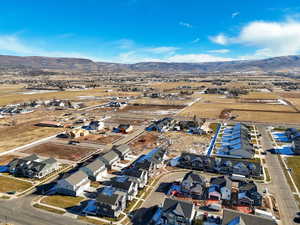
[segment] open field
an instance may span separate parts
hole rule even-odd
[[[166,83],[160,82],[156,82],[158,83],[153,83],[148,86],[151,87],[155,89],[161,90],[174,89],[178,87],[185,86],[196,87],[205,86],[203,85],[208,86],[206,85],[210,86],[210,83],[202,82],[164,82]]]
[[[54,196],[49,196],[42,199],[41,203],[42,203],[65,209],[76,206],[77,205],[82,201],[85,199],[82,197],[65,196],[59,195],[52,195]]]
[[[187,116],[191,117],[195,115],[199,117],[208,118],[218,118],[223,110],[225,109],[250,110],[260,110],[273,111],[277,111],[282,112],[280,111],[294,112],[294,109],[289,106],[283,105],[260,104],[240,103],[225,104],[219,103],[204,103],[198,102],[189,107],[182,111],[179,115],[182,116]],[[245,112],[248,114],[252,114],[252,112]]]
[[[37,99],[41,100],[54,99],[52,98],[61,99],[71,99],[78,100],[77,96],[94,96],[105,97],[112,96],[116,97],[117,96],[121,97],[136,96],[140,95],[140,93],[136,92],[116,92],[118,91],[106,92],[104,88],[70,91],[61,91],[44,93],[30,94],[23,94],[21,93],[29,90],[18,88],[20,89],[16,88],[7,89],[5,90],[0,92],[0,106],[2,105],[13,104],[32,100]],[[2,86],[0,86],[1,91],[2,90]]]
[[[183,106],[178,106],[162,105],[158,106],[158,105],[141,105],[137,106],[127,106],[119,111],[121,113],[128,113],[132,115],[134,118],[134,115],[141,115],[145,116],[149,115],[154,116],[169,116],[173,115],[179,111],[181,109],[185,107]]]
[[[130,124],[134,126],[137,125],[141,125],[146,123],[149,121],[146,119],[141,119],[129,118],[121,117],[115,116],[117,117],[113,117],[110,119],[106,120],[107,123],[124,124]]]
[[[300,188],[300,156],[295,156],[291,157],[287,157],[286,160],[287,166],[292,169],[292,173],[291,173],[296,184],[299,190]]]
[[[279,113],[267,112],[258,112],[236,111],[232,111],[232,115],[234,115],[238,117],[234,120],[240,121],[244,121],[263,122],[268,122],[273,123],[271,122],[278,123],[299,123],[300,119],[300,113],[283,113],[277,112]]]
[[[29,122],[31,123],[26,123],[18,124],[15,126],[4,127],[0,129],[1,130],[0,135],[0,152],[3,152],[23,145],[28,144],[41,139],[58,133],[62,131],[62,129],[60,128],[56,128],[40,127],[34,126],[35,122]]]
[[[157,143],[159,134],[158,134],[154,132],[150,132],[143,135],[141,136],[133,142],[132,141],[129,145],[131,148],[134,154],[140,154],[145,151],[145,152],[149,150],[154,149],[156,146],[157,148]]]
[[[140,98],[142,99],[137,99],[131,102],[133,104],[149,104],[166,105],[187,105],[188,103],[193,101],[193,99],[185,100],[177,100],[169,99],[151,98]]]
[[[47,143],[46,143],[35,146],[29,149],[23,151],[24,153],[31,154],[35,154],[40,155],[44,157],[51,157],[61,159],[69,160],[73,161],[77,161],[95,151],[95,149],[91,149],[75,146],[68,145],[58,144],[51,142]]]
[[[15,191],[16,192],[20,192],[24,191],[29,188],[32,187],[32,184],[28,182],[19,180],[12,178],[1,176],[0,177],[0,192],[4,193],[7,192],[11,192]]]
[[[246,95],[242,95],[241,98],[244,99],[277,99],[279,98],[277,94],[276,93],[268,92],[251,92]]]
[[[104,144],[102,145],[110,144],[115,141],[121,138],[120,136],[116,135],[91,135],[93,134],[82,137],[76,138],[76,140],[80,141],[82,143],[87,143]]]

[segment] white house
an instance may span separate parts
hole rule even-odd
[[[98,158],[97,159],[83,167],[80,168],[80,170],[87,174],[87,175],[91,180],[100,181],[107,173],[107,169],[104,163]]]
[[[90,181],[88,177],[83,171],[80,170],[72,174],[66,178],[62,179],[57,182],[56,191],[61,194],[74,196],[78,196],[82,195],[84,191],[88,190],[90,186]]]

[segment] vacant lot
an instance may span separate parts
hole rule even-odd
[[[127,118],[114,117],[105,121],[108,123],[123,124],[130,124],[134,126],[137,125],[141,125],[147,123],[148,121],[147,119],[143,119]]]
[[[0,165],[6,165],[14,159],[16,158],[20,158],[20,156],[18,156],[11,154],[7,154],[9,155],[4,155],[0,157]]]
[[[276,93],[266,92],[250,92],[250,93],[246,95],[242,95],[241,98],[248,99],[278,99],[278,95]]]
[[[62,129],[60,128],[56,128],[38,127],[33,125],[37,123],[33,121],[32,122],[19,124],[12,126],[2,127],[0,130],[0,151],[2,152],[33,142],[38,140],[58,133],[62,131]]]
[[[110,144],[115,141],[119,139],[121,137],[117,135],[89,135],[75,139],[83,143],[90,143],[101,144],[105,145],[106,144]]]
[[[69,160],[73,161],[77,161],[95,151],[95,149],[90,149],[77,146],[66,145],[62,144],[57,144],[50,142],[49,143],[45,143],[23,151],[24,152],[30,154],[34,154],[32,153],[46,157],[51,157],[61,159]]]
[[[291,157],[287,157],[286,160],[288,168],[291,168],[292,170],[292,175],[295,182],[299,190],[300,188],[300,156],[295,156]]]
[[[29,188],[32,187],[32,184],[28,182],[19,180],[12,178],[1,176],[0,177],[0,192],[4,193],[5,192],[20,192],[24,191]]]
[[[190,107],[188,107],[179,114],[181,116],[186,116],[191,117],[195,115],[199,117],[208,118],[219,118],[221,112],[225,109],[230,109],[253,110],[257,110],[276,111],[280,112],[283,111],[294,112],[294,109],[289,106],[281,105],[262,104],[236,103],[229,104],[215,103],[203,103],[199,102],[194,104]],[[251,112],[246,112],[250,117]]]
[[[155,148],[156,147],[157,147],[158,138],[159,134],[154,132],[150,132],[146,134],[141,136],[133,142],[129,144],[132,149],[134,154],[141,154],[142,152],[150,150]]]
[[[80,202],[84,200],[84,198],[82,197],[65,196],[59,195],[52,195],[54,196],[49,196],[42,199],[41,203],[42,203],[65,209],[79,205]]]
[[[134,100],[134,101],[130,103],[143,104],[149,104],[166,105],[187,105],[190,101],[191,103],[192,99],[184,100],[165,99],[153,98],[142,98],[140,99]]]
[[[278,123],[299,123],[300,119],[300,113],[283,113],[277,112],[279,113],[267,112],[249,112],[243,111],[245,112],[237,111],[232,111],[232,115],[233,115],[237,116],[236,120],[239,121],[247,121],[264,122],[268,122],[273,123],[271,122]]]

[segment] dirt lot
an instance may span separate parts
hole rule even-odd
[[[51,157],[61,159],[69,160],[73,161],[77,161],[86,156],[90,154],[94,151],[96,150],[92,149],[89,149],[81,147],[75,146],[69,146],[61,144],[57,144],[50,142],[48,143],[42,144],[34,147],[27,150],[22,151],[28,154],[35,154],[40,155],[46,157]]]
[[[20,146],[27,144],[46,137],[56,134],[62,131],[62,129],[60,128],[56,128],[40,127],[34,126],[34,124],[39,121],[34,122],[33,120],[32,122],[26,123],[18,124],[15,126],[5,127],[1,127],[0,130],[0,151],[3,152],[14,148]]]
[[[16,155],[10,154],[2,156],[0,158],[0,165],[6,165],[14,159],[16,158],[20,158],[21,157]]]
[[[141,136],[136,140],[133,142],[132,142],[129,144],[132,149],[134,154],[139,154],[147,152],[152,149],[154,149],[157,145],[158,138],[159,134],[154,132],[150,132],[146,134]]]
[[[121,138],[120,136],[116,135],[88,135],[86,136],[77,138],[75,139],[83,143],[90,143],[101,144],[105,145],[106,144],[110,144],[115,141]]]
[[[169,147],[172,158],[173,157],[179,156],[182,152],[186,151],[194,153],[202,153],[206,148],[210,142],[210,137],[205,135],[200,136],[198,135],[193,135],[180,132],[168,132],[164,134],[171,142],[172,143],[170,147]]]

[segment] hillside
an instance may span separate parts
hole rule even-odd
[[[250,71],[263,71],[267,72],[286,71],[300,71],[300,56],[287,56],[277,57],[260,60],[229,61],[225,62],[192,63],[175,63],[153,62],[147,62],[132,64],[121,64],[117,63],[95,62],[89,59],[73,58],[57,58],[34,56],[25,57],[0,55],[0,69],[17,69],[22,70],[29,69],[36,70],[77,71],[86,72],[109,71],[149,71],[172,72],[178,71],[187,72],[227,72]]]

